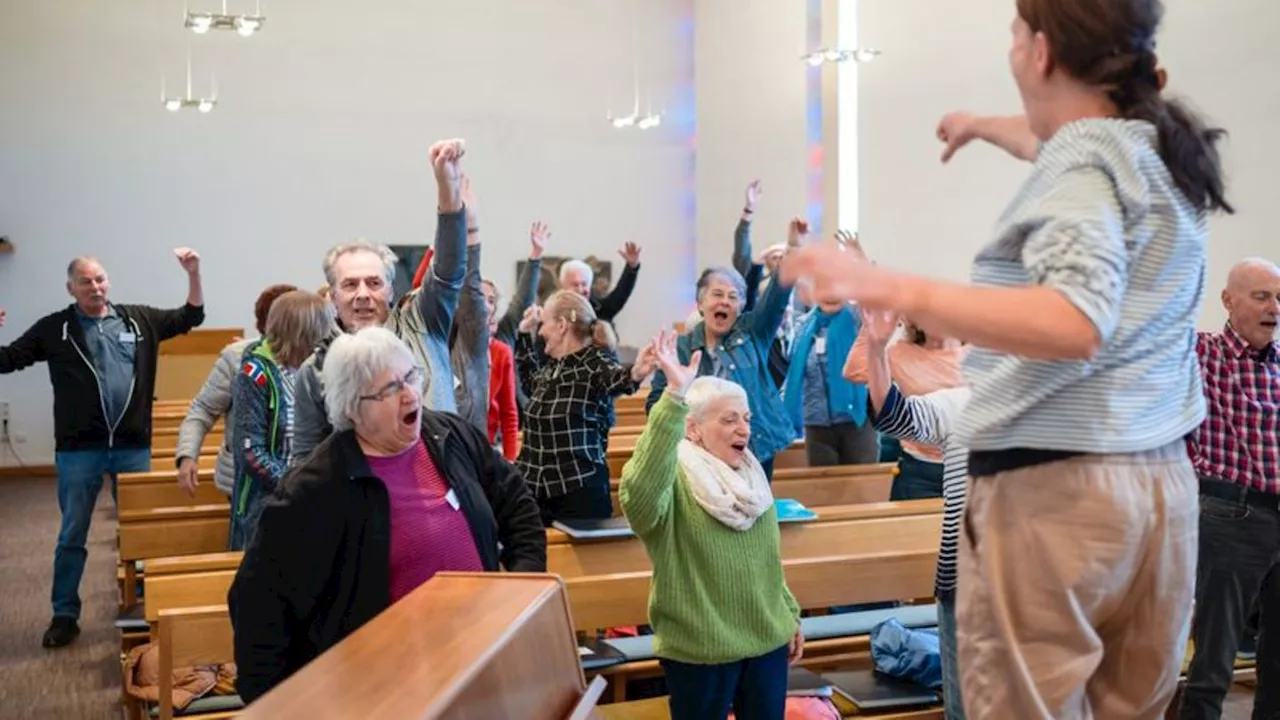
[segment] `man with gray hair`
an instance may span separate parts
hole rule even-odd
[[[87,558],[86,542],[94,507],[105,477],[109,475],[114,499],[117,473],[150,470],[153,399],[160,342],[197,327],[205,320],[199,254],[187,247],[173,250],[187,277],[188,291],[185,305],[167,311],[144,305],[118,305],[109,301],[110,282],[105,268],[93,257],[77,257],[68,265],[66,286],[75,303],[38,321],[12,344],[0,347],[0,374],[18,371],[42,361],[47,363],[54,393],[55,457],[58,502],[62,515],[54,561],[51,622],[42,639],[44,647],[68,646],[78,635],[81,600],[78,590]]]
[[[619,251],[625,262],[623,271],[614,289],[602,297],[593,292],[594,272],[590,265],[581,260],[573,259],[563,262],[558,269],[558,289],[572,291],[588,299],[599,320],[610,322],[620,313],[632,294],[638,275],[641,248],[635,242],[626,242]]]
[[[406,342],[425,373],[426,388],[423,400],[429,409],[455,413],[454,376],[450,361],[449,338],[466,267],[468,221],[463,202],[460,160],[466,150],[462,140],[447,140],[434,143],[429,151],[438,191],[438,218],[432,263],[413,300],[392,309],[396,257],[386,246],[361,240],[333,247],[324,258],[324,269],[331,300],[337,312],[339,329],[348,333],[372,326],[385,326]],[[293,463],[305,458],[332,430],[326,410],[320,376],[330,340],[324,342],[299,370],[295,385],[295,405]]]
[[[1188,449],[1200,482],[1199,560],[1197,570],[1193,631],[1194,649],[1180,715],[1185,720],[1221,717],[1223,700],[1231,685],[1235,658],[1242,636],[1251,636],[1246,619],[1264,578],[1280,550],[1280,343],[1276,340],[1280,306],[1280,268],[1266,259],[1248,258],[1232,267],[1221,299],[1229,317],[1222,331],[1198,334],[1197,345],[1209,415],[1188,441]],[[1270,663],[1259,647],[1259,666]]]

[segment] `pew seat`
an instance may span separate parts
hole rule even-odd
[[[937,610],[934,604],[917,605],[816,616],[802,618],[801,625],[806,642],[863,636],[869,635],[872,629],[880,623],[894,617],[906,627],[917,629],[937,627]],[[637,662],[655,659],[652,634],[643,636],[605,639],[601,642],[620,652],[625,658],[625,662]]]

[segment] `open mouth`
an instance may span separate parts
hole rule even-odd
[[[731,447],[736,451],[740,453],[745,452],[748,444],[744,441],[736,441],[731,443]]]
[[[1277,322],[1274,318],[1270,320],[1264,320],[1260,323],[1265,327],[1274,330],[1277,326]]]
[[[415,408],[415,409],[403,415],[401,419],[403,424],[410,427],[414,427],[418,426],[420,419],[420,408]]]
[[[712,318],[718,322],[727,322],[729,318],[729,314],[725,311],[721,310],[717,310],[712,313]]]

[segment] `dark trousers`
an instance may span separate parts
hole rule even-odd
[[[1280,555],[1277,554],[1260,588],[1255,606],[1258,627],[1256,681],[1254,701],[1253,720],[1280,720]]]
[[[740,661],[715,665],[688,664],[666,659],[659,660],[665,673],[671,720],[724,720],[732,708],[736,720],[784,720],[788,670],[788,646],[784,646],[765,655]]]
[[[942,497],[943,464],[921,460],[903,451],[899,463],[899,473],[892,481],[890,500],[894,501]]]
[[[829,426],[805,426],[805,447],[809,466],[814,467],[876,463],[878,459],[880,450],[878,432],[869,420],[860,427],[854,423],[841,423]]]
[[[1251,607],[1262,581],[1280,547],[1280,512],[1247,502],[1241,486],[1202,479],[1195,609],[1192,632],[1195,648],[1180,709],[1181,720],[1218,720],[1221,716],[1224,697],[1230,689],[1235,658]],[[1237,500],[1220,496],[1236,494]]]
[[[611,517],[613,513],[609,482],[609,471],[606,465],[585,481],[583,486],[563,495],[555,496],[538,496],[537,500],[544,526],[549,528],[555,520],[584,519],[606,519]]]

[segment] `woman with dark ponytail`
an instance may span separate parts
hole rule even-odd
[[[617,337],[609,323],[599,319],[586,298],[571,291],[559,291],[550,296],[543,307],[530,307],[520,325],[515,357],[521,380],[531,391],[523,442],[516,464],[535,494],[545,526],[556,520],[609,518],[613,513],[605,448],[610,425],[608,409],[614,397],[635,392],[641,382],[654,371],[655,359],[646,354],[632,367],[616,362]]]
[[[1187,108],[1162,96],[1166,78],[1155,56],[1155,36],[1164,10],[1159,0],[1018,0],[1009,61],[1025,114],[1002,119],[949,114],[937,129],[945,160],[976,137],[1035,163],[1028,179],[1000,219],[994,240],[974,258],[971,286],[907,276],[820,245],[803,249],[784,260],[783,279],[809,278],[817,300],[853,299],[869,310],[897,311],[929,333],[962,338],[974,345],[964,364],[972,395],[955,428],[956,439],[970,448],[968,498],[959,548],[957,634],[964,711],[969,718],[1160,718],[1175,692],[1188,637],[1196,572],[1198,483],[1183,440],[1206,416],[1194,329],[1203,299],[1209,212],[1231,212],[1216,146],[1224,131],[1209,128]]]

